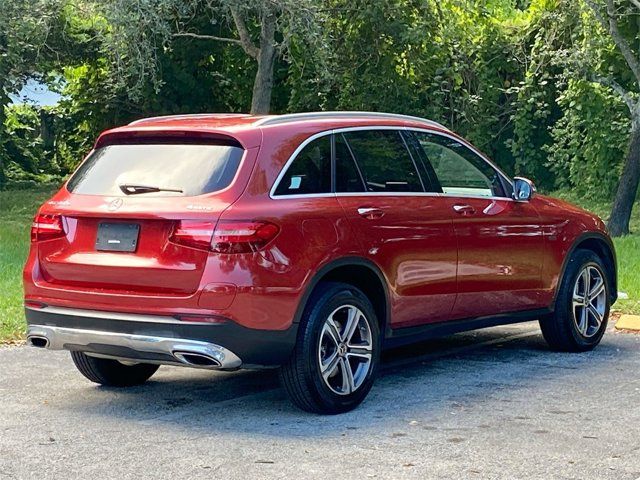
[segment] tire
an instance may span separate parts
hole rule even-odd
[[[590,250],[578,249],[570,258],[559,288],[554,312],[540,319],[541,330],[546,341],[553,350],[568,352],[582,352],[591,350],[599,344],[607,328],[610,306],[610,287],[606,269],[600,257]],[[600,288],[599,278],[602,282]],[[601,292],[596,296],[597,291]],[[587,289],[589,293],[585,295]]]
[[[364,400],[373,385],[378,370],[381,346],[379,323],[371,302],[359,289],[347,284],[328,282],[319,285],[307,303],[299,326],[296,346],[288,362],[280,368],[281,381],[292,402],[301,409],[312,413],[337,414],[352,410]],[[346,328],[352,324],[350,336]]]
[[[143,363],[131,365],[126,365],[116,360],[93,357],[77,351],[72,351],[71,355],[74,363],[77,368],[86,378],[95,383],[107,386],[122,387],[128,387],[142,384],[148,380],[158,369],[160,365],[146,364]]]

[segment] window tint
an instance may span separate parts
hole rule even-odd
[[[156,191],[139,194],[143,196],[193,196],[218,191],[228,186],[234,178],[243,154],[243,149],[234,146],[201,144],[121,144],[105,146],[94,151],[74,174],[67,185],[69,191],[79,194],[96,195],[125,196],[119,185],[136,185],[176,190],[172,192]]]
[[[436,174],[439,182],[444,193],[454,195],[493,196],[504,197],[505,195],[499,173],[489,164],[471,150],[456,140],[439,135],[421,132],[414,132]]]
[[[402,133],[411,154],[417,167],[427,191],[437,193],[442,193],[442,189],[432,166],[428,160],[424,151],[418,139],[411,130]]]
[[[335,139],[336,179],[336,192],[365,192],[364,185],[360,173],[342,134],[336,134]]]
[[[352,131],[344,134],[358,165],[364,179],[367,191],[374,192],[420,192],[424,191],[418,172],[399,132],[390,130]]]
[[[315,140],[308,144],[296,157],[287,170],[285,174],[276,188],[275,195],[295,195],[308,194],[331,193],[331,135],[326,135]]]

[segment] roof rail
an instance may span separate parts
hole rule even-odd
[[[413,116],[397,114],[377,112],[351,111],[325,111],[323,112],[313,112],[297,113],[269,116],[256,121],[254,125],[261,126],[273,125],[303,120],[316,120],[336,118],[346,119],[359,118],[370,118],[391,119],[411,121],[425,123],[447,130],[447,128],[436,122],[422,118]]]
[[[250,116],[249,114],[233,113],[201,113],[199,114],[190,114],[168,115],[158,116],[139,119],[129,123],[128,125],[134,125],[147,122],[152,121],[163,119],[180,119],[199,118],[214,117],[216,116],[225,118],[230,117],[245,117]]]

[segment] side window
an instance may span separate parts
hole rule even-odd
[[[331,135],[325,135],[309,143],[296,157],[290,165],[276,188],[275,193],[276,196],[331,193]]]
[[[354,156],[365,183],[366,191],[371,192],[423,192],[424,190],[420,177],[402,138],[399,131],[385,130],[370,130],[366,131],[357,131],[345,133],[344,136]]]
[[[365,192],[362,178],[351,152],[344,138],[343,134],[339,133],[335,135],[335,155],[336,177],[336,192]]]
[[[463,144],[453,139],[439,135],[422,132],[414,132],[433,168],[444,193],[452,195],[465,195],[494,197],[506,197],[505,192],[498,172],[483,159]]]
[[[402,133],[408,147],[421,176],[426,189],[430,192],[437,193],[443,193],[436,174],[427,158],[422,146],[417,138],[412,131],[407,131]]]

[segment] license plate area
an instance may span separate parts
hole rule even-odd
[[[140,225],[133,223],[111,223],[103,222],[98,224],[98,229],[95,248],[99,251],[135,252],[137,247]]]

